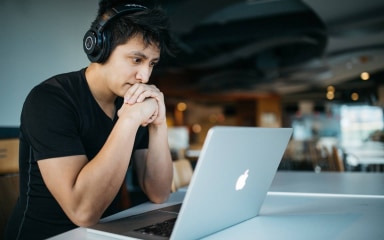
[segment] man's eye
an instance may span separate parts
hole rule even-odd
[[[157,62],[152,62],[149,64],[153,67],[157,65],[159,63]]]
[[[139,58],[133,58],[133,62],[136,63],[140,63],[142,60]]]

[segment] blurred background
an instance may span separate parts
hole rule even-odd
[[[170,1],[163,1],[170,14],[175,34],[179,42],[180,52],[178,58],[162,60],[152,81],[163,90],[168,98],[169,124],[181,133],[176,143],[185,143],[187,150],[184,154],[190,158],[196,157],[205,137],[207,130],[214,125],[230,125],[272,127],[293,127],[294,134],[279,169],[300,170],[338,170],[331,162],[337,157],[346,170],[382,171],[384,152],[383,143],[384,71],[384,2],[372,0],[366,1],[331,1],[327,0],[279,1],[234,0],[192,1]],[[173,149],[185,149],[176,144]],[[183,142],[181,136],[188,136]]]

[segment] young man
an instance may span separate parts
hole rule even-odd
[[[102,0],[100,4],[98,15],[90,30],[84,36],[84,49],[91,61],[89,66],[79,71],[54,76],[35,87],[26,98],[21,116],[20,137],[20,196],[6,231],[6,239],[42,239],[59,234],[79,226],[85,227],[95,224],[103,217],[118,211],[116,204],[119,200],[119,192],[130,164],[136,169],[139,185],[150,200],[159,203],[166,201],[171,191],[172,165],[167,136],[166,113],[163,94],[155,86],[147,84],[153,68],[160,59],[160,52],[169,52],[171,40],[168,30],[168,21],[161,9],[145,5],[142,1]]]

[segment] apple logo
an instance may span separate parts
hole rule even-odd
[[[239,176],[236,183],[236,188],[235,186],[236,191],[242,190],[246,184],[246,179],[247,181],[249,169],[247,169],[244,173]]]

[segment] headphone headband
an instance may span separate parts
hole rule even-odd
[[[83,39],[83,48],[88,58],[92,62],[98,62],[100,63],[105,61],[109,55],[110,51],[109,46],[109,41],[103,31],[106,25],[113,19],[124,14],[131,13],[148,9],[147,7],[137,4],[125,4],[125,5],[114,7],[108,10],[101,16],[94,21],[91,26],[90,30],[87,31]]]
[[[117,6],[119,7],[114,7],[108,10],[103,14],[98,22],[95,23],[98,25],[98,31],[102,31],[105,25],[110,21],[115,18],[128,12],[134,12],[149,9],[146,7],[141,5],[135,4],[125,4],[127,5]]]

